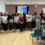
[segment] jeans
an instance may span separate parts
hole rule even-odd
[[[45,30],[45,25],[43,25],[43,29]]]
[[[40,28],[40,22],[36,22],[36,28]]]
[[[23,24],[19,24],[20,31],[22,31],[23,27]]]

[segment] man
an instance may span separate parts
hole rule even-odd
[[[24,21],[23,26],[23,30],[25,30],[26,22],[26,15],[24,11],[23,13]]]
[[[3,14],[4,13],[0,12],[0,15],[3,16]]]
[[[8,15],[9,27],[9,31],[11,32],[13,24],[14,16],[13,18],[12,13],[10,13],[9,17]]]
[[[34,15],[37,15],[37,9],[34,13]]]
[[[42,18],[43,12],[43,10],[42,9],[40,15]]]
[[[31,16],[29,11],[28,14],[26,16],[26,20],[28,28],[28,31],[30,29],[31,31],[31,26],[32,18],[32,14]]]

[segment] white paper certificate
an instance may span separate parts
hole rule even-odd
[[[13,23],[13,19],[10,19],[10,22]]]

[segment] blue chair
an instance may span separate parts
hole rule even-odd
[[[42,29],[36,29],[34,33],[31,33],[30,39],[32,35],[32,45],[33,45],[33,37],[38,38],[42,36]],[[40,41],[41,41],[41,40],[40,39]]]
[[[44,45],[42,44],[36,44],[39,45]]]

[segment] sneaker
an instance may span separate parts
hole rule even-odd
[[[34,30],[34,28],[31,29]]]
[[[11,32],[11,31],[12,30],[8,31]]]
[[[29,29],[28,28],[28,30],[29,30]]]
[[[5,30],[4,33],[6,32]]]

